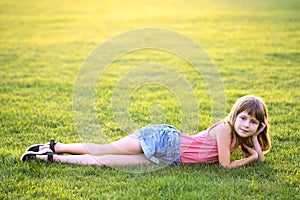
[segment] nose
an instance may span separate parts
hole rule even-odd
[[[244,127],[248,128],[250,123],[250,121],[248,120],[246,120],[243,125],[244,125]]]

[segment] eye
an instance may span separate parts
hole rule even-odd
[[[246,117],[244,116],[239,117],[243,120],[246,120]]]
[[[251,122],[256,125],[257,123],[258,125],[258,121],[252,120]]]

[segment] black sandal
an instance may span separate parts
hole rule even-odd
[[[50,149],[51,149],[54,154],[55,152],[55,148],[54,148],[56,144],[54,140],[51,140],[50,143]]]
[[[48,157],[48,161],[53,162],[53,156],[54,154],[52,150],[48,149],[44,149],[38,152],[30,151],[25,152],[21,157],[20,160],[23,162],[31,160],[36,160],[36,156],[39,155],[47,155]]]
[[[46,155],[48,155],[48,159],[47,157],[48,161],[53,162],[53,157],[54,153],[53,152]]]
[[[25,152],[39,152],[40,145],[41,146],[48,145],[50,146],[49,148],[53,151],[51,152],[55,153],[55,149],[54,147],[56,144],[54,140],[51,140],[50,143],[46,144],[35,144],[28,147]]]
[[[24,151],[27,152],[38,152],[39,151],[39,147],[42,146],[46,145],[44,144],[35,144],[30,146]]]

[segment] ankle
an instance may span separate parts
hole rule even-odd
[[[61,153],[61,148],[63,144],[58,142],[54,145],[54,149],[56,153]]]

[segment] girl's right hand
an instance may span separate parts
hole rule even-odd
[[[255,137],[261,133],[266,127],[268,125],[268,121],[266,117],[264,118],[264,122],[261,122],[261,128],[258,130],[257,131],[255,134],[256,135],[252,135]]]

